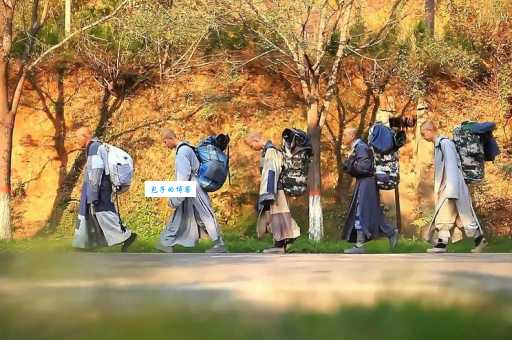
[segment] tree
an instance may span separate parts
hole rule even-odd
[[[85,31],[113,17],[130,1],[123,0],[113,12],[79,29],[52,47],[45,49],[38,57],[35,50],[37,37],[45,23],[49,12],[50,0],[43,1],[37,0],[30,1],[26,0],[1,0],[0,5],[1,10],[0,17],[0,35],[1,39],[0,52],[0,179],[0,239],[12,239],[10,207],[11,191],[11,166],[12,140],[16,115],[21,98],[26,78],[41,61],[52,52],[62,47],[67,41]],[[24,24],[25,13],[30,10],[30,22]],[[18,66],[15,72],[12,66]]]
[[[71,33],[71,26],[72,6],[72,0],[65,0],[65,36],[69,36]]]
[[[321,169],[320,165],[322,129],[335,97],[336,87],[340,77],[340,66],[343,58],[350,53],[360,53],[365,49],[378,44],[397,20],[397,13],[404,1],[396,0],[393,5],[389,19],[378,32],[374,32],[369,39],[355,39],[351,42],[351,27],[357,20],[358,6],[355,0],[321,0],[273,1],[241,0],[242,17],[259,39],[265,51],[274,51],[272,57],[267,54],[267,58],[272,59],[274,64],[279,64],[284,73],[294,78],[299,84],[307,118],[307,129],[312,141],[313,149],[313,159],[310,166],[309,177],[309,238],[319,241],[323,238],[323,218],[321,202]]]
[[[436,4],[436,0],[425,0],[425,21],[428,31],[431,36],[434,36],[435,30],[435,24]]]
[[[160,81],[171,81],[173,77],[190,69],[194,64],[196,52],[211,26],[213,17],[206,2],[203,6],[194,6],[192,2],[186,0],[169,3],[157,3],[151,0],[142,0],[128,10],[123,18],[111,20],[99,25],[88,34],[83,34],[77,44],[76,59],[83,62],[93,75],[101,90],[102,95],[98,105],[98,119],[93,129],[96,136],[107,141],[146,126],[155,125],[178,117],[163,117],[157,121],[147,122],[141,126],[132,128],[113,134],[108,129],[112,117],[122,106],[126,99],[137,94],[139,90]],[[55,105],[54,114],[45,102],[61,103],[68,100],[71,95],[67,97],[58,91],[53,97],[48,91],[44,91],[35,84],[35,88],[38,93],[44,110],[55,127],[55,148],[61,162],[61,171],[59,175],[59,186],[49,221],[43,231],[47,233],[53,232],[60,223],[64,212],[71,200],[72,191],[78,181],[86,160],[85,153],[82,149],[69,170],[67,170],[67,155],[71,150],[63,150],[63,139],[59,136],[66,135],[65,124],[59,124],[57,117],[64,118],[63,106]],[[57,82],[60,78],[60,69],[58,69]]]

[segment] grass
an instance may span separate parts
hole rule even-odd
[[[256,311],[245,308],[241,310],[213,310],[206,308],[199,310],[155,303],[135,306],[128,301],[125,308],[112,309],[109,299],[99,300],[92,306],[82,303],[78,305],[61,305],[54,309],[46,307],[42,310],[22,304],[18,305],[3,303],[0,307],[0,326],[3,340],[22,340],[26,339],[51,340],[66,339],[85,340],[122,339],[126,340],[151,339],[183,339],[190,340],[201,339],[267,340],[338,339],[357,340],[361,339],[398,340],[424,339],[451,340],[483,339],[490,340],[510,339],[512,332],[512,319],[507,315],[507,308],[493,306],[484,313],[474,309],[425,306],[413,302],[397,303],[380,303],[372,307],[358,306],[343,308],[333,313],[294,311],[281,313]]]
[[[71,238],[67,236],[51,236],[45,238],[41,237],[27,240],[5,241],[0,241],[0,252],[60,252],[75,251],[71,246]],[[319,242],[310,241],[306,236],[302,236],[288,248],[290,253],[341,253],[352,245],[349,242],[329,239]],[[272,240],[270,236],[263,239],[258,239],[252,236],[247,236],[236,233],[227,233],[224,237],[226,246],[229,252],[238,253],[255,253],[260,252],[264,249],[272,246]],[[393,253],[424,253],[430,245],[425,241],[402,238]],[[141,237],[130,247],[130,252],[138,253],[149,252],[158,252],[155,248],[158,238],[154,237]],[[512,238],[497,238],[491,240],[485,252],[496,253],[505,253],[512,252]],[[391,253],[386,238],[367,242],[368,253],[378,254]],[[213,245],[209,240],[200,240],[196,246],[191,248],[176,246],[175,251],[181,253],[201,253]],[[449,246],[448,251],[454,253],[468,253],[473,246],[472,240],[468,239]],[[93,250],[99,252],[119,252],[119,246],[108,248],[102,248]]]

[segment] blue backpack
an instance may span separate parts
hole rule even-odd
[[[221,134],[216,136],[209,136],[198,145],[195,147],[188,145],[193,148],[200,163],[197,176],[198,182],[201,188],[207,192],[213,192],[219,190],[223,185],[229,175],[229,136]],[[225,152],[226,148],[228,150],[227,155]]]

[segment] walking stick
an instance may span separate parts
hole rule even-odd
[[[399,232],[401,232],[402,226],[401,210],[400,205],[399,189],[399,185],[397,183],[397,186],[395,188],[395,205],[396,209],[397,227]]]

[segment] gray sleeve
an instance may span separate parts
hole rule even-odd
[[[175,181],[188,181],[191,179],[192,171],[192,160],[195,155],[194,151],[189,147],[181,147],[176,155],[175,174]],[[168,202],[171,207],[175,208],[181,205],[186,198],[184,197],[170,197]]]

